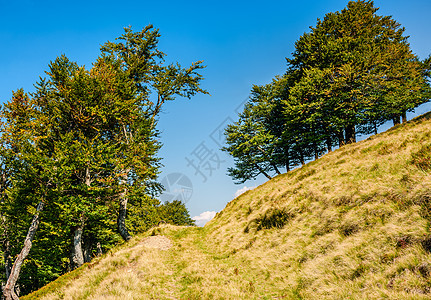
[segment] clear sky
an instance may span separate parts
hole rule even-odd
[[[264,182],[264,178],[236,186],[226,174],[226,169],[234,164],[232,159],[219,150],[221,142],[219,131],[226,123],[236,119],[238,109],[247,98],[252,85],[269,83],[275,75],[283,73],[286,66],[284,57],[289,57],[294,48],[294,42],[328,12],[340,10],[347,5],[347,1],[337,0],[293,1],[80,1],[9,1],[0,0],[0,102],[10,100],[12,90],[23,88],[31,93],[34,84],[47,68],[48,63],[62,53],[79,64],[89,67],[98,55],[100,45],[121,35],[126,25],[138,30],[148,24],[153,24],[161,32],[160,49],[167,54],[167,61],[177,61],[186,66],[197,60],[204,60],[207,67],[203,72],[204,78],[203,86],[212,96],[199,95],[190,100],[180,99],[166,105],[160,119],[161,139],[164,145],[160,153],[164,166],[159,179],[170,186],[170,194],[165,194],[162,199],[168,200],[170,195],[178,196],[181,190],[192,216],[196,216],[206,211],[221,211],[237,192]],[[429,29],[429,16],[431,12],[431,0],[375,0],[375,6],[380,7],[379,14],[392,16],[405,27],[413,51],[423,59],[431,53],[431,35]],[[417,112],[423,112],[431,109],[429,104],[420,108]],[[208,212],[203,218],[213,214]]]

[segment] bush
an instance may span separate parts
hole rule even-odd
[[[284,227],[294,216],[293,214],[283,209],[276,209],[272,208],[267,210],[264,214],[253,220],[248,224],[244,231],[245,233],[249,232],[251,227],[255,227],[256,231],[259,231],[263,229],[280,228]]]

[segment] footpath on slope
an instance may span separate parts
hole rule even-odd
[[[164,250],[168,250],[172,247],[172,243],[170,239],[165,236],[161,235],[159,236],[150,236],[144,239],[141,243],[144,246],[148,248]]]

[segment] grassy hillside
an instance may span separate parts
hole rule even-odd
[[[25,299],[61,299],[315,299],[431,299],[431,113],[361,142],[343,147],[301,168],[279,176],[255,189],[247,192],[230,202],[214,219],[203,228],[165,226],[154,229],[76,271],[68,274]],[[149,246],[149,235],[163,235],[169,239],[172,247]]]

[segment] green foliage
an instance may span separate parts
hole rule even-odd
[[[270,179],[272,171],[280,175],[279,167],[289,163],[288,159],[286,160],[284,155],[286,150],[279,147],[281,140],[283,129],[279,98],[274,93],[277,91],[270,85],[265,86],[254,86],[252,92],[252,96],[250,100],[246,105],[244,111],[240,115],[238,121],[233,124],[228,125],[225,131],[227,146],[222,149],[232,155],[235,159],[235,168],[229,168],[228,173],[238,184],[254,178],[261,173]]]
[[[132,232],[136,234],[147,231],[149,229],[163,223],[175,225],[185,225],[192,226],[196,224],[191,218],[185,204],[180,201],[176,200],[162,204],[156,199],[147,199],[146,201],[132,202],[129,208],[129,225]]]
[[[261,86],[253,86],[250,99],[240,117],[239,121],[227,127],[225,132],[228,146],[223,149],[229,153],[236,159],[235,168],[229,169],[229,174],[235,180],[241,183],[262,174],[269,178],[269,173],[281,167],[288,170],[311,159],[316,159],[323,153],[332,151],[333,146],[356,142],[356,133],[365,134],[377,133],[378,126],[391,119],[396,125],[407,112],[428,101],[430,97],[430,57],[422,62],[412,52],[404,33],[404,28],[390,16],[379,16],[373,1],[358,0],[349,2],[346,8],[338,12],[326,14],[308,33],[304,33],[296,42],[292,58],[287,58],[288,66],[286,73],[282,76],[276,76],[270,84]]]
[[[174,225],[188,225],[190,226],[195,225],[195,221],[191,219],[190,215],[185,206],[185,204],[177,200],[170,202],[166,202],[159,207],[159,214],[161,218],[161,221]]]
[[[200,61],[184,69],[179,65],[164,65],[164,53],[157,49],[159,32],[148,25],[142,31],[134,32],[128,27],[117,43],[108,42],[101,47],[101,54],[89,71],[62,55],[49,64],[46,78],[41,78],[37,84],[35,93],[28,95],[22,90],[15,91],[11,100],[5,104],[1,112],[1,127],[0,152],[2,178],[0,206],[1,210],[2,250],[7,261],[19,253],[37,203],[44,201],[45,208],[32,250],[22,270],[20,284],[21,293],[25,294],[49,282],[72,268],[70,261],[72,239],[78,229],[82,230],[81,244],[84,257],[86,261],[117,244],[122,240],[117,231],[117,220],[121,211],[121,203],[129,203],[128,217],[134,233],[141,232],[164,219],[175,224],[193,224],[183,203],[160,204],[156,198],[162,187],[156,180],[161,165],[157,153],[161,146],[158,141],[157,118],[164,102],[174,100],[176,96],[191,98],[197,93],[208,93],[199,87],[202,77],[198,71],[204,67]]]

